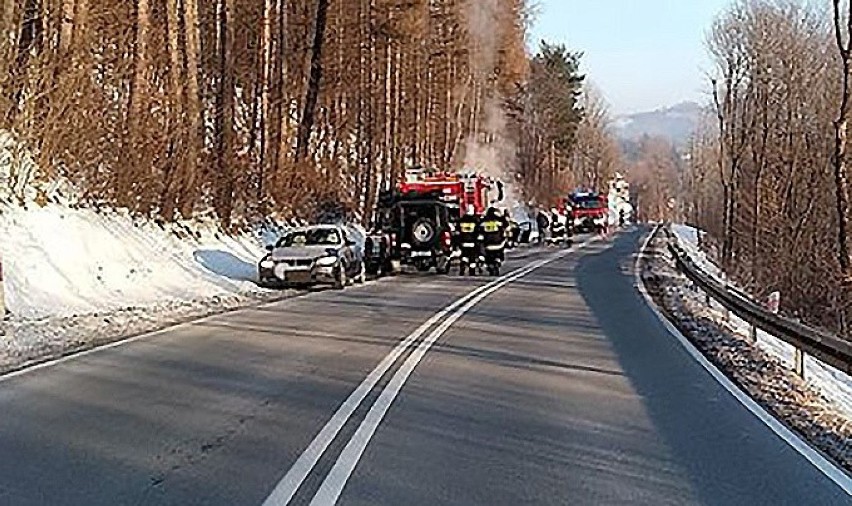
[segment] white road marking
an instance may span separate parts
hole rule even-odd
[[[564,253],[546,261],[540,261],[478,294],[441,323],[418,347],[395,374],[372,407],[352,438],[344,449],[311,502],[311,506],[325,506],[335,504],[369,443],[393,402],[414,370],[437,340],[458,320],[480,302],[501,288],[564,255]]]
[[[469,293],[435,315],[405,339],[379,364],[344,402],[310,444],[264,502],[262,506],[284,506],[288,504],[328,447],[358,407],[382,377],[411,345],[430,328],[449,314],[468,304],[473,299],[477,299],[476,304],[488,295],[478,298],[486,292],[490,294],[516,279],[517,274],[528,275],[527,269],[534,266],[534,270],[565,256],[575,249],[564,251],[503,276]],[[438,339],[463,313],[457,316],[453,315],[436,329],[424,342],[428,341],[438,330],[443,329],[434,339]],[[399,370],[369,412],[368,417],[373,413],[382,398],[388,399],[384,394],[399,375]],[[598,240],[595,236],[576,247],[580,249]],[[357,433],[367,434],[361,430],[364,425],[363,421]],[[369,437],[364,443],[364,448],[369,441]],[[401,390],[404,381],[398,386]],[[351,440],[346,449],[352,444]],[[349,451],[354,454],[354,449]]]
[[[641,277],[640,264],[653,237],[653,232],[645,240],[635,263],[634,270],[635,282],[646,303],[670,334],[675,337],[691,356],[695,360],[722,386],[748,410],[780,438],[789,445],[828,478],[836,484],[848,495],[852,495],[852,478],[811,446],[798,435],[784,425],[754,400],[735,383],[726,376],[693,345],[668,318],[663,315],[656,303],[648,292]]]
[[[404,352],[431,327],[470,298],[490,285],[485,285],[448,306],[433,316],[407,337],[389,353],[350,395],[316,436],[264,502],[264,506],[286,505],[291,499],[331,443],[358,407],[384,375]]]

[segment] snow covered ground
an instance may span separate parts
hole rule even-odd
[[[693,227],[675,224],[671,226],[671,230],[677,239],[679,244],[690,256],[690,257],[703,271],[720,280],[724,280],[724,274],[713,262],[704,251],[699,248],[699,242],[698,237],[699,231]]]
[[[257,262],[265,253],[265,246],[277,238],[282,229],[272,226],[233,236],[223,234],[214,223],[195,222],[160,226],[151,221],[134,219],[124,211],[98,212],[56,204],[42,207],[35,205],[0,204],[0,256],[3,264],[5,300],[9,314],[0,325],[0,372],[141,333],[148,332],[193,319],[291,295],[295,292],[278,292],[261,289],[255,283]]]
[[[88,209],[77,209],[51,204],[43,208],[10,206],[0,209],[0,248],[5,276],[4,281],[7,307],[15,316],[30,319],[68,316],[218,296],[222,297],[255,291],[256,263],[265,253],[261,237],[252,233],[231,237],[220,233],[214,225],[172,225],[161,227],[149,221],[135,221],[127,213],[115,212],[100,214]]]
[[[817,389],[826,397],[834,403],[852,419],[852,378],[840,371],[811,357],[807,357],[805,367],[806,382]],[[708,273],[719,279],[725,279],[720,269],[710,261],[706,254],[698,248],[698,233],[695,228],[684,225],[673,225],[672,230],[680,245],[690,256],[694,262]],[[794,365],[794,355],[795,351],[793,346],[759,329],[756,342],[761,349],[792,369]],[[727,312],[722,306],[712,302],[707,309],[713,320],[723,325],[731,331],[743,337],[750,337],[751,329],[748,323]]]
[[[45,360],[213,314],[292,296],[298,292],[265,290],[256,286],[257,263],[266,253],[266,246],[274,243],[287,228],[270,220],[253,230],[235,235],[224,234],[213,220],[195,220],[173,224],[160,224],[152,220],[136,218],[123,210],[94,210],[75,204],[76,190],[60,177],[49,183],[43,182],[36,161],[13,135],[0,129],[0,258],[7,315],[0,319],[0,373]],[[366,232],[355,225],[348,227],[350,237],[363,248]]]
[[[725,311],[716,304],[708,305],[704,293],[679,272],[665,245],[665,240],[659,234],[649,244],[640,269],[642,280],[650,293],[663,312],[704,355],[754,399],[786,425],[793,429],[848,471],[852,473],[852,417],[841,397],[826,395],[838,389],[838,379],[835,384],[821,380],[805,381],[795,374],[789,362],[778,357],[762,345],[755,346],[747,336],[749,329],[735,318],[728,319]]]

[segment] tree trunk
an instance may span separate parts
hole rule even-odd
[[[850,112],[850,102],[852,91],[852,11],[846,11],[846,26],[845,35],[841,25],[842,9],[840,5],[840,0],[834,0],[834,22],[837,47],[840,54],[843,68],[842,85],[842,95],[838,117],[835,123],[834,182],[835,190],[835,200],[837,217],[838,263],[847,282],[852,281],[852,269],[850,265],[848,238],[848,191],[847,168],[848,144],[848,127]]]
[[[200,66],[200,26],[198,8],[198,0],[184,0],[186,60],[186,125],[187,131],[185,136],[187,153],[187,157],[185,165],[185,186],[179,206],[184,216],[188,217],[192,212],[192,208],[199,193],[198,184],[204,141],[203,113],[202,109],[199,72]]]
[[[233,209],[234,185],[233,160],[235,137],[234,127],[235,105],[234,46],[235,24],[232,20],[235,12],[235,0],[219,0],[217,16],[218,45],[217,50],[217,67],[218,89],[216,94],[215,111],[215,164],[217,172],[215,207],[223,226],[230,227]]]
[[[23,93],[29,68],[30,56],[32,51],[40,52],[43,42],[43,16],[41,0],[25,0],[20,29],[18,33],[17,52],[13,68],[10,73],[11,81],[9,100],[9,107],[7,111],[6,123],[11,125],[20,112]]]
[[[311,51],[310,75],[306,92],[302,114],[298,129],[296,149],[294,158],[298,164],[307,159],[317,103],[319,95],[323,72],[322,61],[322,51],[325,37],[329,0],[317,0],[313,41]]]
[[[173,220],[177,204],[177,196],[180,191],[175,186],[183,188],[184,176],[185,155],[183,141],[186,135],[184,102],[182,49],[180,43],[180,36],[182,29],[179,0],[167,0],[166,6],[167,16],[167,31],[169,62],[169,93],[170,103],[169,152],[171,156],[167,157],[164,165],[165,175],[160,201],[160,211],[165,221]]]
[[[149,0],[137,0],[137,17],[135,27],[136,31],[134,60],[134,75],[130,98],[130,116],[132,124],[137,125],[143,112],[143,102],[147,97],[148,78],[147,74],[148,68],[148,48],[150,33],[150,9]]]

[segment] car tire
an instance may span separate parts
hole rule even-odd
[[[422,245],[430,244],[437,235],[437,227],[431,220],[425,219],[420,219],[412,228],[412,237],[415,243]]]

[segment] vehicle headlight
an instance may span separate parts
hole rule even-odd
[[[337,264],[338,258],[334,256],[327,256],[317,259],[317,265],[321,267],[331,267]]]
[[[260,262],[260,267],[266,269],[273,269],[275,265],[275,263],[270,259],[266,259]]]

